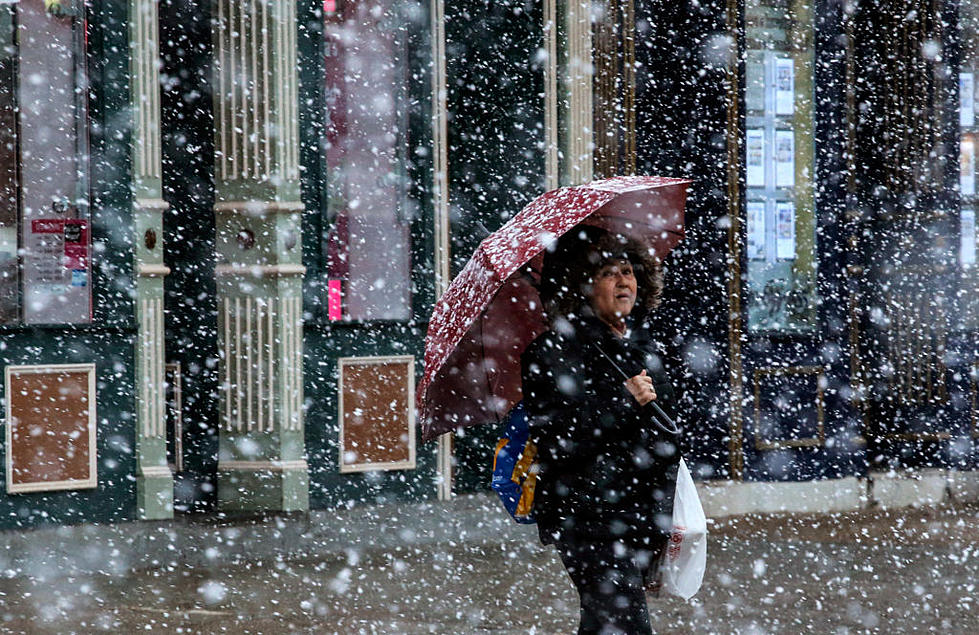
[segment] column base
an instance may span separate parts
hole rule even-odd
[[[223,511],[279,511],[288,512],[309,510],[309,490],[308,467],[304,459],[294,461],[226,461],[218,463],[218,508]]]
[[[174,511],[173,506],[173,493],[174,485],[173,476],[169,468],[165,466],[149,466],[139,468],[137,479],[137,503],[138,517],[142,520],[172,519]]]

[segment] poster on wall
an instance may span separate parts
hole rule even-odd
[[[973,72],[962,72],[959,74],[960,116],[960,126],[965,127],[971,127],[975,125],[975,77]]]
[[[790,202],[778,202],[776,205],[776,258],[783,260],[791,260],[795,258],[796,250],[795,219],[794,203]]]
[[[976,239],[975,210],[971,209],[962,209],[960,217],[961,239],[960,257],[962,265],[967,266],[975,265],[976,261],[976,252],[977,248]]]
[[[780,57],[775,59],[775,105],[776,115],[790,115],[794,114],[794,60],[791,58]]]
[[[24,291],[24,321],[31,324],[48,323],[88,323],[91,319],[90,262],[90,233],[88,220],[73,218],[34,218],[25,226]]]
[[[975,146],[974,140],[970,138],[965,138],[961,140],[960,149],[960,190],[962,195],[971,196],[975,194],[975,177],[976,169]]]
[[[776,187],[794,187],[795,168],[794,145],[794,132],[791,130],[775,130],[775,157]]]
[[[746,155],[747,185],[750,187],[765,187],[765,142],[763,129],[748,129],[746,135]]]
[[[747,206],[747,255],[750,260],[765,260],[765,238],[766,230],[765,217],[766,205],[764,201],[748,201]]]

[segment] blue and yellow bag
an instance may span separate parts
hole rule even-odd
[[[539,467],[536,461],[537,451],[536,445],[529,438],[529,430],[526,412],[521,401],[508,413],[505,433],[496,446],[493,463],[492,489],[497,492],[505,508],[517,523],[532,524],[536,522],[533,513],[534,493]]]

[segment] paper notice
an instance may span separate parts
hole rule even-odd
[[[795,258],[796,249],[795,228],[795,217],[794,204],[791,202],[779,202],[776,206],[776,259],[790,260]]]
[[[794,187],[795,181],[794,131],[789,130],[775,130],[775,157],[776,187]]]
[[[766,151],[764,129],[748,129],[746,135],[746,157],[747,185],[750,187],[765,187],[765,181]]]
[[[975,175],[976,171],[975,142],[970,138],[965,138],[961,140],[960,149],[960,190],[962,195],[969,196],[975,195]]]
[[[776,115],[790,115],[794,114],[794,60],[791,58],[775,58],[775,103]]]
[[[766,211],[766,205],[764,201],[748,201],[747,206],[747,255],[750,260],[765,260],[766,250],[766,225],[765,221]]]
[[[971,127],[975,125],[975,77],[973,72],[960,72],[959,77],[960,113],[960,126],[965,127]]]
[[[974,265],[976,262],[976,252],[977,248],[976,233],[976,221],[974,209],[962,209],[960,217],[961,239],[960,257],[962,265]]]

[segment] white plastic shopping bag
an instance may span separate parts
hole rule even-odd
[[[706,567],[707,545],[707,529],[706,518],[694,483],[685,462],[681,459],[678,468],[672,519],[672,530],[670,539],[660,559],[659,570],[661,585],[661,591],[687,600],[695,595],[701,586]]]

